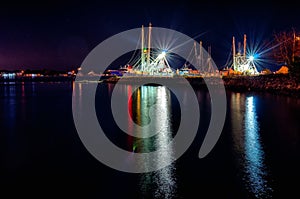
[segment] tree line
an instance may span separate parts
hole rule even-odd
[[[274,46],[272,54],[275,61],[280,64],[286,65],[289,69],[291,75],[295,75],[300,77],[300,33],[295,30],[296,29],[291,29],[291,30],[274,33]]]

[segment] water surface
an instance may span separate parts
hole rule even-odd
[[[209,123],[210,113],[210,98],[207,92],[199,89],[195,91],[200,105],[201,118],[199,130],[194,142],[185,154],[171,165],[156,172],[141,174],[130,174],[114,170],[100,163],[88,153],[81,142],[74,126],[72,115],[72,95],[79,95],[77,104],[80,109],[80,97],[82,90],[88,88],[89,84],[77,83],[49,83],[28,82],[18,83],[0,84],[0,128],[1,166],[0,177],[3,190],[13,195],[21,193],[13,190],[23,190],[22,195],[38,196],[37,189],[52,196],[62,195],[69,196],[79,196],[95,198],[196,198],[214,198],[221,195],[225,198],[292,198],[297,192],[298,187],[295,183],[299,178],[299,163],[300,101],[289,97],[260,93],[243,93],[227,92],[227,101],[228,107],[225,125],[221,136],[215,147],[208,156],[202,159],[198,159],[198,153]],[[137,90],[132,97],[128,97],[128,115],[123,117],[129,120],[130,116],[135,123],[142,125],[152,122],[156,123],[157,129],[148,129],[148,133],[153,130],[161,132],[155,136],[145,139],[138,139],[128,136],[117,127],[110,111],[110,96],[114,86],[109,84],[100,86],[97,91],[96,100],[97,116],[109,139],[118,146],[134,153],[147,152],[163,148],[176,134],[180,119],[180,108],[175,96],[164,86],[144,86]],[[174,151],[164,151],[153,161],[158,163],[171,157]],[[124,85],[121,94],[127,95],[130,85]],[[131,122],[128,122],[128,131],[132,130]],[[156,117],[150,118],[149,111]],[[189,103],[188,96],[183,103]],[[145,161],[136,164],[147,164]]]

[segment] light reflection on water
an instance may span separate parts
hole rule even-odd
[[[255,97],[251,96],[245,96],[244,94],[236,93],[232,93],[231,104],[232,109],[231,114],[233,130],[232,133],[235,150],[233,150],[237,152],[237,157],[239,164],[239,172],[241,172],[243,182],[250,193],[254,195],[254,197],[259,198],[267,198],[271,197],[272,190],[266,178],[268,174],[268,169],[265,163],[265,155],[263,147],[261,143],[260,130],[257,118],[256,110]]]
[[[92,161],[79,140],[73,142],[77,132],[71,128],[74,124],[72,120],[72,113],[69,106],[70,96],[69,84],[37,83],[27,82],[23,84],[6,84],[0,85],[0,116],[1,178],[10,182],[7,186],[24,187],[23,179],[27,176],[37,182],[50,182],[54,179],[62,179],[64,184],[68,183],[76,188],[81,181],[90,192],[93,187],[102,194],[112,194],[116,198],[195,198],[190,196],[202,193],[195,179],[214,179],[208,186],[213,188],[225,198],[266,198],[270,197],[279,198],[283,195],[287,198],[293,198],[297,193],[297,184],[292,183],[299,179],[299,114],[300,100],[271,94],[253,94],[252,98],[249,94],[232,93],[228,96],[229,106],[227,118],[232,119],[231,123],[226,123],[225,130],[222,135],[224,139],[216,145],[216,149],[211,159],[197,159],[197,153],[188,153],[185,159],[179,159],[177,163],[169,166],[159,171],[140,175],[134,174],[124,174],[102,166],[96,161]],[[161,146],[165,145],[172,136],[171,128],[177,124],[177,109],[171,109],[170,98],[175,101],[169,90],[151,86],[142,88],[134,94],[134,98],[128,100],[129,109],[128,120],[130,115],[136,123],[145,124],[151,119],[146,113],[150,111],[154,114],[153,121],[162,129],[160,134],[154,139],[137,140],[132,137],[124,137],[115,136],[119,130],[111,125],[113,119],[103,120],[109,126],[107,134],[125,149],[131,151],[136,144],[136,152],[152,151]],[[82,94],[88,91],[89,83],[73,83],[73,95],[78,96],[75,102],[76,108],[81,109]],[[109,107],[109,95],[114,88],[111,84],[103,85],[101,92],[100,108]],[[204,114],[208,113],[209,94],[201,90],[196,93]],[[172,157],[173,150],[161,154],[155,159],[154,164]],[[124,84],[122,93],[129,95],[131,87]],[[214,165],[225,168],[224,173],[216,172]],[[41,171],[50,171],[49,175],[39,177]],[[201,142],[197,142],[193,151],[198,152]],[[69,177],[78,171],[78,180]],[[229,189],[218,181],[230,183]],[[128,131],[133,131],[134,127],[129,124]],[[223,157],[227,158],[221,166],[220,161]],[[104,114],[110,116],[109,112],[103,108]],[[150,108],[157,100],[156,108]],[[232,171],[231,167],[237,167],[237,171]],[[53,167],[53,161],[60,163]],[[171,117],[173,123],[165,119]],[[147,165],[145,161],[138,163]],[[229,195],[241,197],[225,197]],[[59,192],[54,188],[53,193]],[[26,184],[31,187],[35,184]],[[42,166],[41,170],[36,168]]]
[[[157,164],[161,164],[161,162],[168,161],[173,155],[173,151],[165,148],[172,139],[172,133],[171,129],[172,125],[170,119],[170,115],[172,114],[171,107],[170,92],[166,87],[160,86],[142,86],[133,94],[133,98],[129,106],[129,110],[136,110],[136,118],[133,118],[137,124],[142,125],[148,124],[150,122],[155,122],[155,129],[146,128],[141,132],[136,132],[145,134],[155,130],[158,134],[151,139],[135,140],[134,146],[138,152],[143,151],[151,151],[154,149],[161,151],[154,161],[150,160],[139,164],[143,164],[147,165],[152,163]],[[174,165],[170,165],[170,166],[155,172],[140,174],[140,188],[144,198],[172,198],[175,194],[176,188],[175,169]],[[132,129],[131,124],[128,122],[128,129]],[[129,85],[127,89],[132,89]],[[154,195],[149,196],[149,192]],[[132,112],[130,115],[134,115]]]

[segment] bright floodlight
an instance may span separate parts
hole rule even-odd
[[[251,55],[249,58],[250,61],[253,61],[254,60],[254,56]]]
[[[162,51],[161,54],[158,55],[158,59],[161,59],[165,57],[166,55],[166,51]]]

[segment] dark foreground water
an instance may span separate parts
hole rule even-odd
[[[72,95],[78,96],[76,103],[79,109],[81,92],[90,84],[58,83],[33,83],[28,82],[23,84],[0,84],[0,195],[9,194],[10,198],[17,195],[24,197],[49,197],[118,198],[281,198],[299,198],[300,126],[300,100],[287,97],[260,93],[241,93],[227,92],[227,102],[228,106],[226,120],[222,134],[214,149],[203,159],[198,159],[198,153],[210,120],[210,98],[208,92],[201,90],[196,90],[196,94],[200,104],[201,116],[200,128],[193,143],[181,158],[169,166],[156,172],[140,174],[131,174],[118,171],[110,168],[97,161],[85,148],[81,142],[74,125],[72,114]],[[111,141],[123,149],[137,153],[148,152],[164,147],[176,134],[180,119],[180,112],[179,103],[169,90],[161,86],[144,86],[137,90],[129,100],[129,112],[124,118],[132,118],[134,122],[140,125],[145,125],[151,121],[148,114],[152,105],[156,104],[153,120],[160,132],[157,136],[147,139],[136,139],[126,136],[114,123],[110,109],[110,101],[109,97],[114,85],[99,86],[96,101],[97,115],[100,123]],[[155,158],[154,163],[159,163],[167,160],[174,151],[168,151]],[[122,91],[125,95],[132,86],[124,85]],[[128,122],[128,132],[133,128]],[[188,96],[182,103],[189,103]],[[76,92],[72,93],[73,88]]]

